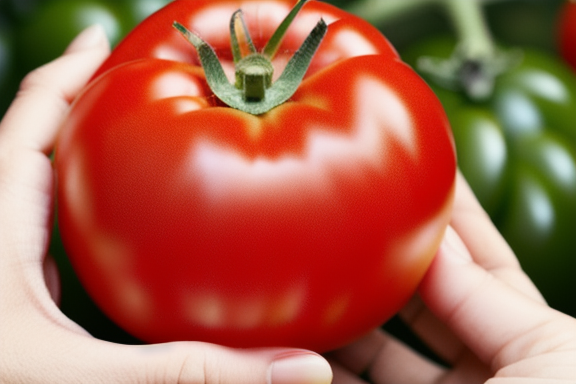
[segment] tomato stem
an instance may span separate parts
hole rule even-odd
[[[482,0],[380,0],[360,0],[348,9],[375,24],[381,24],[386,21],[427,5],[440,6],[445,9],[458,37],[458,44],[450,58],[422,57],[417,64],[417,68],[422,72],[432,77],[437,84],[456,90],[463,90],[472,100],[484,100],[492,94],[496,77],[518,64],[522,58],[522,53],[518,50],[513,49],[505,51],[495,45],[482,11]]]
[[[255,53],[241,59],[236,65],[236,80],[235,87],[244,91],[244,97],[246,101],[258,102],[264,99],[266,95],[266,89],[270,88],[272,84],[272,80],[274,69],[272,64],[267,58],[260,54]]]
[[[256,115],[262,114],[287,101],[297,90],[317,50],[327,31],[327,24],[321,19],[298,50],[293,56],[276,82],[272,81],[274,70],[272,62],[289,27],[298,13],[308,0],[299,0],[274,33],[264,48],[261,53],[257,52],[244,19],[242,10],[238,10],[232,15],[230,23],[231,47],[235,68],[235,81],[233,85],[228,81],[221,64],[213,48],[196,34],[176,21],[173,25],[196,49],[206,76],[206,80],[211,89],[218,98],[227,105],[236,109]]]

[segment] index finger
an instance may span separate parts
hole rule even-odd
[[[51,151],[58,129],[73,98],[86,83],[94,70],[108,54],[109,50],[104,34],[99,26],[85,31],[71,44],[65,55],[37,70],[27,77],[18,96],[0,124],[0,225],[1,229],[0,234],[0,262],[4,269],[8,265],[16,265],[19,269],[24,260],[33,261],[34,265],[38,265],[44,254],[50,227],[53,185],[53,177],[50,160],[45,154]]]
[[[0,123],[0,154],[5,153],[10,148],[26,148],[47,153],[51,150],[59,127],[69,105],[104,59],[109,53],[109,46],[101,26],[92,26],[81,33],[70,45],[64,55],[50,63],[33,71],[23,80],[16,98]]]
[[[544,299],[533,283],[523,271],[519,262],[512,250],[481,206],[462,174],[458,173],[455,199],[451,224],[471,253],[475,263],[479,265],[501,280],[533,298],[544,303]]]

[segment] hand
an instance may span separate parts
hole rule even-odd
[[[420,286],[419,293],[400,314],[403,319],[450,367],[446,368],[425,359],[394,338],[380,331],[376,331],[359,341],[331,355],[336,384],[347,383],[362,383],[358,375],[367,374],[373,383],[416,384],[480,383],[495,384],[561,384],[576,383],[576,319],[551,309],[522,270],[513,253],[476,200],[463,178],[459,174],[453,218],[436,258]]]
[[[31,73],[23,82],[18,96],[0,124],[0,378],[0,383],[221,383],[321,384],[331,382],[331,371],[327,361],[312,352],[290,349],[234,350],[214,345],[192,342],[186,342],[144,346],[119,345],[95,339],[59,311],[51,295],[56,296],[57,272],[53,261],[46,256],[50,235],[49,230],[52,216],[54,180],[49,154],[52,150],[58,128],[71,102],[110,51],[101,27],[91,27],[74,40],[62,57]]]

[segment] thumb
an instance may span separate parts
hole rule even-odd
[[[245,350],[233,349],[211,344],[196,342],[183,342],[141,346],[118,345],[93,339],[89,339],[85,349],[86,354],[76,353],[77,361],[66,360],[76,371],[84,365],[84,378],[77,378],[94,382],[95,376],[103,382],[126,383],[232,384],[330,384],[332,379],[332,373],[329,363],[320,356],[310,351],[294,349],[276,348]]]
[[[0,354],[0,382],[13,382],[55,384],[78,383],[103,384],[142,384],[146,383],[163,384],[331,384],[332,372],[329,363],[319,355],[306,350],[282,348],[236,349],[200,342],[179,342],[151,345],[122,345],[93,338],[59,312],[54,304],[45,302],[40,306],[35,303],[20,305],[4,300],[10,310],[0,329],[3,345],[9,346],[8,353]],[[23,302],[18,297],[10,301]]]

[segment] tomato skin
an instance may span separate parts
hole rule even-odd
[[[221,31],[229,15],[220,11],[243,8],[246,14],[272,15],[281,19],[293,4],[289,1],[262,1],[254,14],[249,2],[178,0],[143,23],[119,46],[91,84],[76,101],[59,138],[56,154],[59,224],[62,237],[76,271],[91,296],[114,321],[144,341],[200,340],[237,347],[294,346],[324,352],[348,343],[391,318],[413,294],[433,258],[450,217],[456,166],[451,130],[438,100],[424,83],[370,25],[321,2],[309,2],[298,17],[315,22],[320,14],[333,24],[305,80],[290,101],[259,117],[221,106],[209,90],[191,49],[172,36],[170,25],[175,20],[191,20],[209,10],[224,20],[211,22],[198,31],[209,39],[212,26]],[[296,23],[283,51],[289,51],[309,25]],[[270,21],[254,27],[253,37],[271,33],[276,24]],[[359,48],[341,44],[351,36],[373,54],[357,56]],[[152,52],[169,52],[190,61],[158,59]],[[217,52],[225,51],[228,41],[212,41]]]
[[[560,25],[560,50],[562,55],[574,70],[576,70],[576,1],[570,0],[565,4],[561,14]]]

